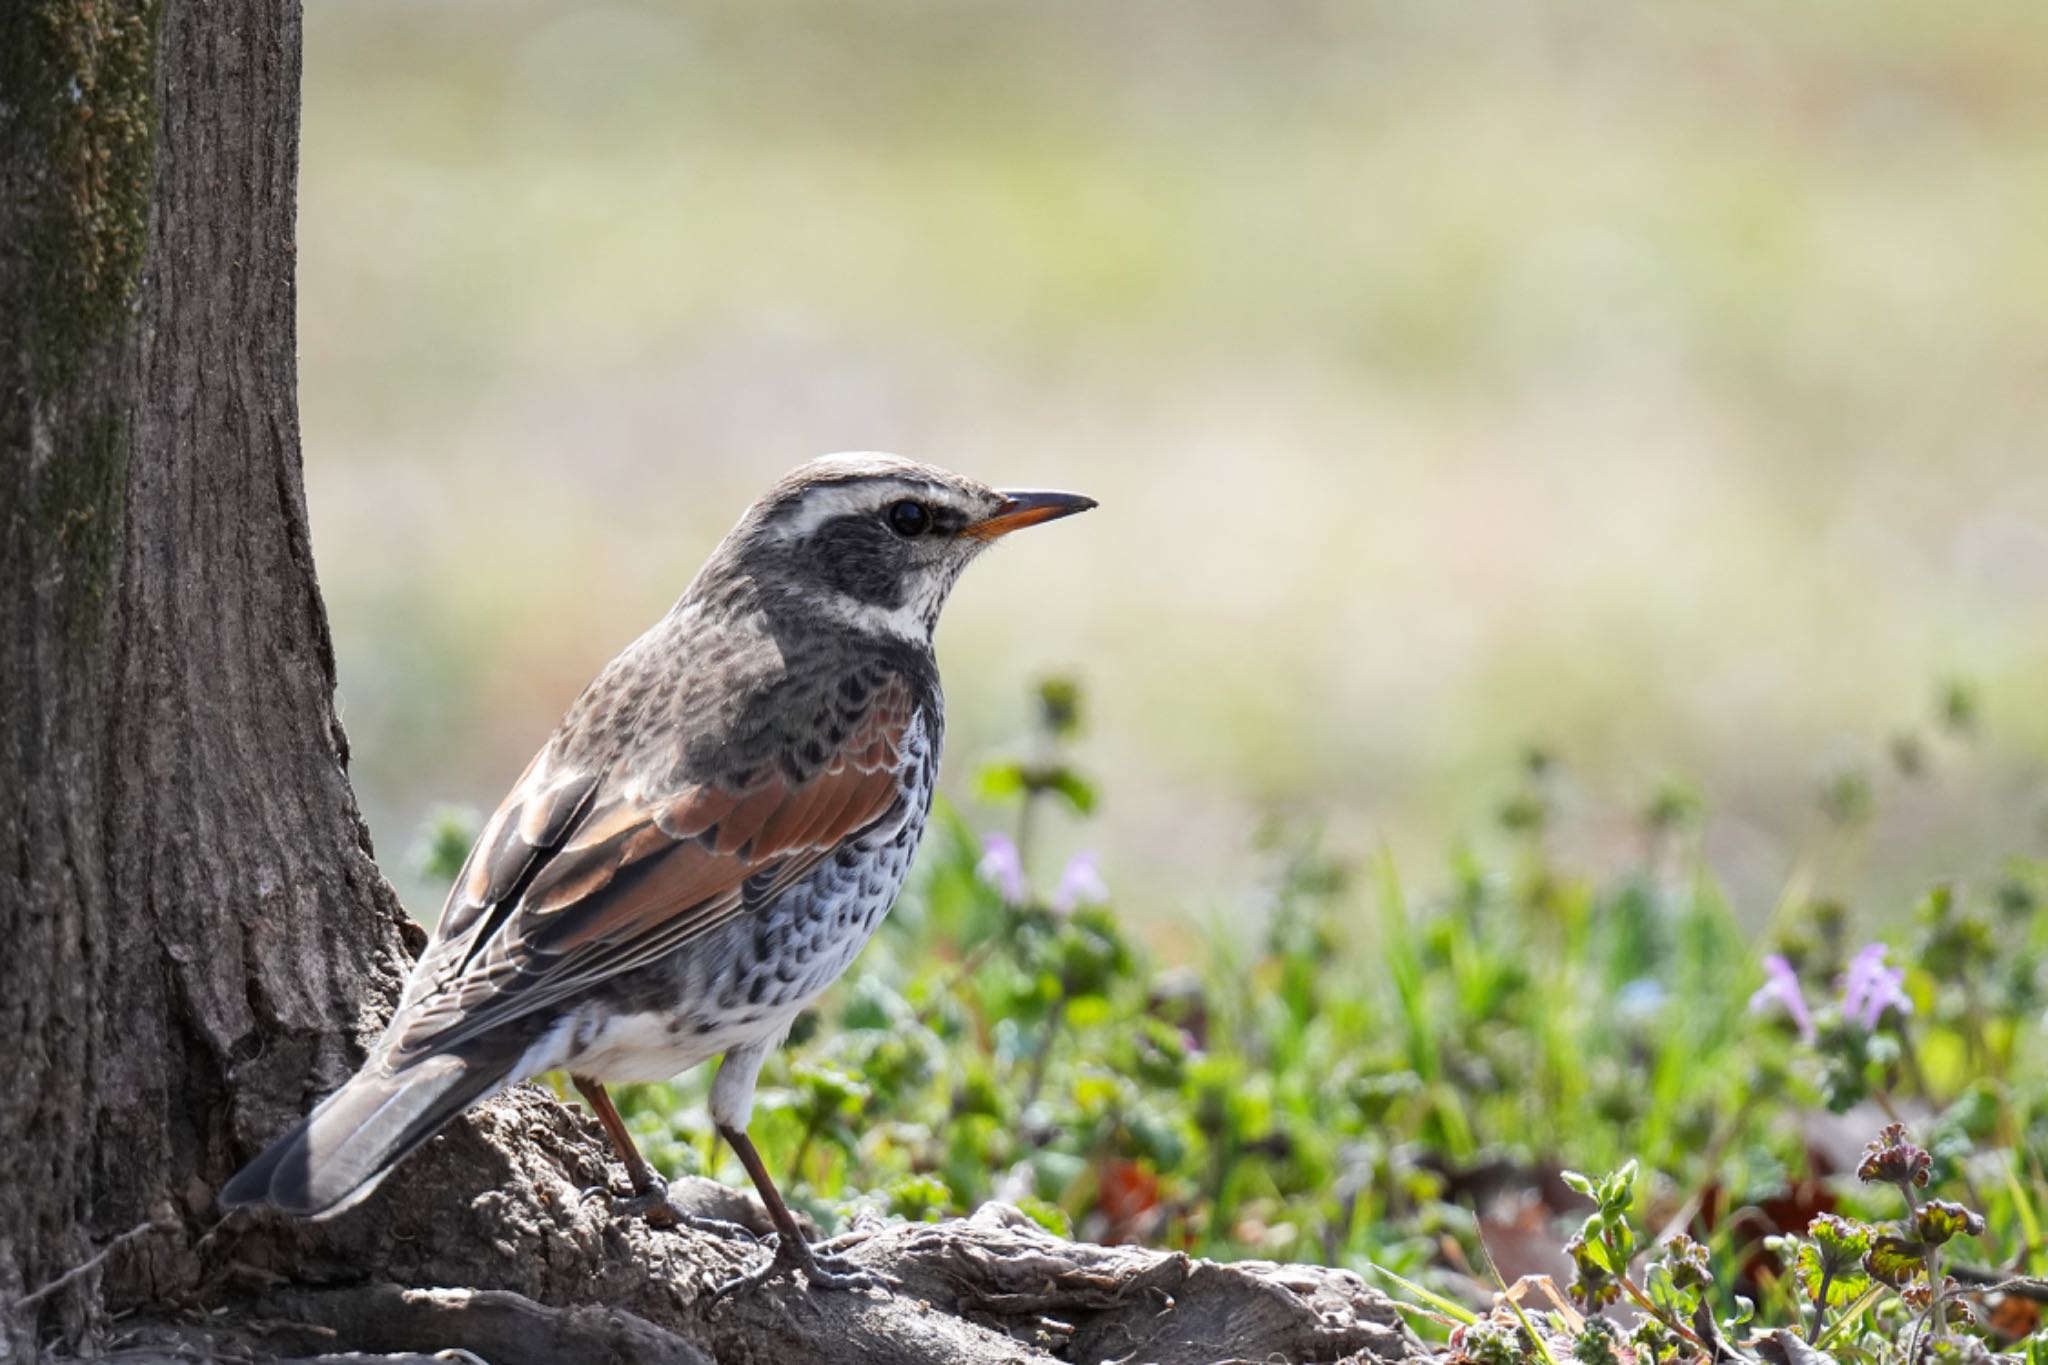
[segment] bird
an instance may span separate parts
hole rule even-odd
[[[548,1071],[566,1071],[615,1146],[634,1193],[615,1204],[661,1228],[688,1225],[731,1236],[739,1229],[679,1209],[626,1130],[605,1084],[663,1079],[721,1057],[707,1105],[711,1119],[750,1177],[775,1229],[771,1259],[716,1290],[717,1297],[798,1270],[816,1288],[872,1288],[880,1278],[808,1244],[747,1133],[759,1072],[798,1015],[849,967],[896,899],[929,816],[946,720],[933,639],[941,609],[964,568],[1004,535],[1096,506],[1076,493],[999,489],[892,454],[826,455],[792,471],[747,510],[669,611],[594,677],[479,833],[386,1026],[358,1072],[221,1187],[223,1207],[266,1206],[300,1217],[328,1218],[358,1204],[408,1155],[462,1113],[507,1086]]]

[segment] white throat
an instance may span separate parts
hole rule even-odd
[[[834,593],[826,596],[819,604],[826,614],[866,632],[886,635],[914,645],[930,646],[932,639],[930,623],[937,613],[927,613],[923,603],[914,597],[893,609]]]

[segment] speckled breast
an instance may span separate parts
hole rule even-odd
[[[667,1078],[730,1049],[766,1038],[779,1040],[799,1012],[848,969],[896,900],[927,822],[938,769],[938,747],[922,714],[905,734],[901,818],[850,839],[790,890],[683,945],[670,958],[612,980],[572,1013],[563,1066],[601,1080],[658,1080]]]

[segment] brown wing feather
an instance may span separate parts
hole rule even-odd
[[[888,816],[901,800],[899,771],[916,702],[908,683],[895,677],[878,690],[864,715],[820,766],[800,782],[777,770],[761,771],[737,791],[706,784],[660,794],[608,793],[594,776],[579,784],[549,773],[544,752],[480,835],[423,967],[431,982],[394,1022],[394,1049],[407,1057],[440,1050],[662,955],[742,912],[754,877],[768,876],[752,888],[755,903],[785,891],[848,838]]]

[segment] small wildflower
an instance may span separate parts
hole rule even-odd
[[[1943,1314],[1949,1326],[1966,1328],[1976,1325],[1975,1314],[1967,1303],[1960,1298],[1961,1286],[1953,1277],[1944,1277],[1942,1292]],[[1916,1314],[1926,1314],[1933,1303],[1934,1292],[1931,1285],[1923,1281],[1909,1284],[1900,1290],[1900,1297],[1910,1312]]]
[[[1669,1272],[1673,1286],[1680,1290],[1699,1290],[1711,1285],[1715,1279],[1710,1268],[1707,1248],[1691,1237],[1682,1233],[1676,1235],[1663,1245],[1661,1261]]]
[[[1856,954],[1842,980],[1842,1010],[1845,1018],[1853,1020],[1866,1032],[1874,1032],[1887,1010],[1896,1010],[1900,1015],[1911,1014],[1914,1005],[1902,990],[1905,968],[1888,967],[1885,963],[1887,948],[1883,943],[1871,943]]]
[[[1909,1186],[1926,1187],[1930,1182],[1932,1159],[1930,1153],[1907,1140],[1905,1125],[1893,1123],[1882,1129],[1878,1139],[1867,1145],[1856,1173],[1860,1181],[1871,1184],[1888,1183],[1906,1190]]]
[[[1770,954],[1763,963],[1768,979],[1750,998],[1747,1008],[1754,1013],[1766,1012],[1774,1004],[1782,1007],[1794,1023],[1803,1042],[1810,1044],[1816,1040],[1817,1035],[1811,1015],[1802,994],[1797,973],[1782,955]]]
[[[1058,913],[1064,915],[1084,906],[1107,904],[1110,898],[1109,890],[1100,872],[1096,856],[1091,851],[1076,854],[1066,865],[1052,900],[1052,908]]]
[[[1014,841],[998,832],[984,836],[982,856],[976,866],[976,874],[986,884],[997,891],[1006,903],[1012,906],[1020,906],[1029,898],[1020,853]]]

